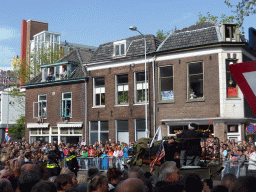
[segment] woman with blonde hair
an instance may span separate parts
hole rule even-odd
[[[89,181],[88,185],[87,192],[107,192],[108,190],[108,181],[106,177],[102,175],[98,175],[100,176],[96,176],[91,180]]]

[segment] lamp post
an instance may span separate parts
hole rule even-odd
[[[143,36],[145,45],[144,44],[145,50],[145,132],[146,132],[145,134],[146,138],[149,138],[148,121],[147,114],[147,86],[148,88],[147,83],[147,67],[146,62],[147,64],[146,59],[146,37],[138,30],[136,29],[138,28],[134,26],[130,26],[129,30],[130,28],[130,30],[139,32],[142,36]]]

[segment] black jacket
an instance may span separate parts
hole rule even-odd
[[[168,141],[166,141],[162,144],[164,144],[165,156],[165,160],[168,161],[173,161],[175,152],[179,151],[177,149],[177,143],[175,142],[169,144]]]
[[[49,177],[56,176],[58,176],[60,173],[61,169],[58,164],[57,161],[53,160],[50,159],[47,163],[47,166],[46,167],[48,171]]]
[[[68,167],[71,171],[78,170],[79,167],[78,162],[76,156],[76,152],[69,152],[68,156],[67,154],[66,162]]]
[[[181,140],[181,150],[186,150],[186,155],[201,155],[202,150],[200,144],[201,138],[205,138],[209,137],[209,133],[208,132],[204,133],[200,132],[201,131],[189,130],[189,129],[182,132],[182,133],[177,135],[178,138],[183,138],[183,140]]]

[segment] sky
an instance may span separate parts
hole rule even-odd
[[[69,42],[99,47],[98,46],[105,43],[119,40],[133,36],[138,35],[138,32],[129,30],[129,26],[136,26],[139,31],[144,34],[155,34],[160,29],[164,31],[169,31],[175,28],[175,26],[179,29],[193,25],[198,21],[199,11],[204,16],[208,11],[213,15],[220,16],[223,12],[227,15],[232,15],[231,8],[224,4],[224,0],[167,0],[75,0],[46,0],[42,1],[28,0],[7,0],[9,1],[0,0],[0,67],[11,67],[11,60],[15,54],[20,56],[21,38],[21,21],[30,19],[48,22],[48,30],[61,33],[61,40]],[[252,27],[256,28],[256,14],[246,18],[244,22],[245,33],[246,39],[248,36],[248,27]],[[239,0],[231,0],[235,5]]]

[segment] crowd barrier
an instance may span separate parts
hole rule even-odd
[[[79,171],[80,170],[88,170],[95,167],[99,169],[100,170],[108,170],[108,168],[114,168],[112,167],[118,168],[122,171],[124,170],[124,166],[128,164],[127,161],[131,158],[127,157],[103,157],[105,158],[99,157],[86,157],[88,158],[77,157],[78,164],[80,165]],[[66,157],[61,161],[59,162],[62,168],[65,167],[67,167],[66,161]]]
[[[224,160],[222,164],[224,168],[222,171],[221,176],[222,177],[226,174],[231,173],[235,175],[236,175],[237,178],[241,176],[256,176],[256,163],[249,163],[248,161],[242,162],[235,162],[227,160]]]

